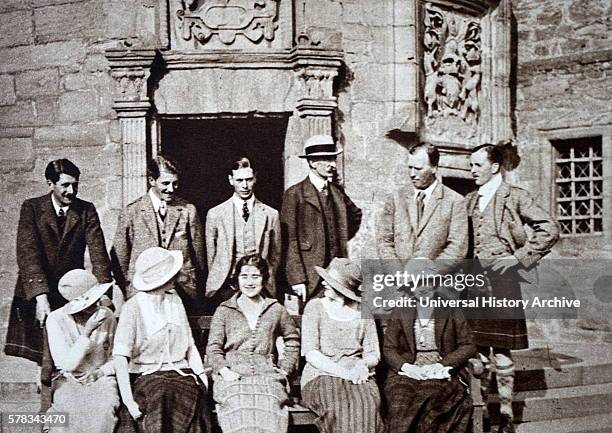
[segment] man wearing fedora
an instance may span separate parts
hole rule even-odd
[[[306,159],[310,169],[308,176],[302,181],[285,190],[281,214],[281,222],[286,244],[285,260],[287,280],[293,291],[304,300],[317,294],[320,279],[314,266],[326,267],[333,257],[348,257],[347,243],[356,233],[360,226],[362,215],[361,211],[352,201],[341,186],[334,182],[336,175],[336,158],[343,150],[337,147],[332,137],[328,135],[315,135],[306,140],[303,154],[298,156]]]
[[[230,274],[238,260],[242,257],[256,253],[260,254],[268,263],[270,268],[270,280],[267,288],[271,296],[275,298],[275,274],[279,263],[281,251],[281,242],[280,223],[278,211],[260,201],[255,197],[254,190],[256,175],[248,158],[242,157],[233,163],[228,175],[228,180],[233,189],[233,195],[227,200],[209,210],[206,219],[206,242],[209,273],[206,286],[207,294],[218,293],[217,300],[211,303],[218,304],[234,295],[229,283]]]
[[[120,404],[112,355],[113,342],[116,326],[116,322],[113,311],[100,304],[99,300],[113,283],[99,284],[92,272],[81,269],[75,269],[66,273],[58,283],[59,293],[70,302],[49,314],[46,325],[50,353],[56,371],[60,372],[53,383],[53,402],[48,414],[67,412],[70,417],[70,425],[61,427],[56,430],[68,433],[105,433],[113,431],[117,420],[115,413]],[[52,427],[51,432],[57,431]]]
[[[91,203],[77,198],[80,172],[77,166],[66,158],[50,161],[46,168],[45,175],[50,192],[43,196],[26,200],[21,207],[17,233],[17,253],[18,277],[11,309],[6,342],[4,350],[7,355],[22,357],[40,363],[42,359],[43,339],[42,327],[49,313],[68,302],[58,290],[58,280],[68,271],[84,267],[85,248],[88,249],[94,276],[101,282],[112,282],[110,263],[101,226],[95,206]]]
[[[412,187],[402,187],[387,196],[382,215],[377,224],[377,250],[380,258],[407,261],[408,268],[421,269],[426,264],[428,272],[443,273],[452,271],[466,257],[468,245],[468,234],[467,215],[463,196],[442,184],[437,175],[440,155],[436,147],[427,143],[420,143],[409,150],[408,167]],[[415,261],[416,258],[425,258],[429,261]]]
[[[124,294],[129,298],[134,294],[132,283],[135,262],[140,253],[153,246],[183,251],[184,263],[178,277],[177,289],[189,314],[194,314],[200,310],[203,298],[204,237],[201,223],[194,205],[177,196],[180,174],[177,164],[169,158],[159,155],[149,161],[147,172],[149,189],[147,193],[123,209],[119,219],[113,242],[111,253],[113,264],[113,273]]]

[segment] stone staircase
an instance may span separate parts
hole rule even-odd
[[[588,343],[571,343],[550,345],[540,342],[531,342],[532,349],[514,352],[514,356],[517,369],[515,384],[516,395],[513,407],[516,421],[517,433],[612,433],[612,345],[607,345]],[[492,423],[496,424],[499,419],[499,405],[494,394],[489,405]],[[497,431],[494,425],[491,431]]]
[[[514,356],[517,367],[515,404],[514,409],[517,422],[517,433],[612,433],[612,345],[588,343],[547,344],[542,342],[531,342],[532,349],[514,352]],[[14,411],[35,412],[39,409],[40,396],[36,393],[35,370],[32,363],[15,358],[0,355],[0,412]],[[499,418],[499,407],[495,395],[492,395],[489,407],[493,425],[491,431],[496,432],[496,424]],[[19,429],[19,432],[30,433],[39,432],[39,428]]]

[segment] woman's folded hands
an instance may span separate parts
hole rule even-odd
[[[404,363],[398,373],[400,375],[406,376],[417,380],[440,379],[450,379],[450,371],[452,367],[443,365],[439,363],[431,364],[420,366],[408,363]]]

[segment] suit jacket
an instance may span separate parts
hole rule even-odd
[[[287,280],[290,285],[305,283],[307,287],[308,295],[311,296],[320,280],[314,266],[326,267],[325,258],[326,244],[323,216],[316,189],[307,177],[285,191],[281,213],[281,222],[286,244],[285,260]],[[342,257],[347,257],[347,242],[355,235],[361,223],[362,214],[360,209],[353,203],[341,186],[330,182],[329,191],[336,213],[339,243]]]
[[[468,248],[468,223],[464,200],[462,196],[439,182],[433,191],[426,205],[419,225],[417,227],[417,206],[415,200],[415,189],[404,187],[395,191],[386,198],[382,215],[377,225],[377,246],[379,257],[383,259],[395,259],[406,260],[418,257],[424,257],[435,261],[436,271],[443,273],[451,271],[465,258]]]
[[[445,366],[449,366],[459,373],[464,374],[463,368],[467,365],[467,361],[476,354],[477,350],[472,341],[472,333],[468,323],[460,310],[453,308],[443,309],[434,308],[433,316],[435,320],[434,329],[434,336],[437,349],[442,359],[440,363]],[[416,356],[416,345],[414,333],[414,324],[417,310],[413,308],[405,312],[405,317],[401,320],[394,319],[387,321],[388,325],[385,331],[383,343],[383,356],[390,369],[390,374],[397,374],[404,363],[414,363]]]
[[[79,268],[84,268],[84,255],[87,246],[92,266],[92,271],[100,282],[112,282],[110,262],[98,216],[95,206],[91,203],[77,198],[71,205],[66,215],[64,233],[59,233],[56,214],[51,199],[51,193],[40,197],[29,199],[22,204],[17,232],[17,255],[18,275],[9,323],[5,352],[11,355],[24,357],[39,362],[42,355],[42,334],[35,320],[35,303],[34,298],[38,295],[46,293],[52,309],[56,309],[67,303],[57,290],[57,282],[68,271]]]
[[[206,221],[206,244],[209,274],[207,280],[207,292],[217,291],[224,283],[232,271],[231,267],[234,262],[235,249],[234,206],[232,196],[228,200],[210,209],[207,214]],[[275,295],[275,283],[274,276],[279,264],[281,253],[281,241],[280,224],[278,211],[256,199],[255,199],[250,218],[254,218],[255,236],[257,251],[262,257],[268,261],[270,268],[270,275],[269,288],[273,298]]]
[[[494,205],[494,219],[496,232],[502,241],[506,242],[515,256],[526,269],[538,261],[549,252],[559,238],[559,228],[557,222],[544,210],[538,205],[528,191],[502,182],[489,205]],[[466,196],[467,207],[470,220],[470,227],[473,227],[472,220],[474,210],[478,204],[478,191],[473,191]],[[523,225],[530,226],[532,234],[528,237]]]
[[[114,238],[111,254],[114,275],[126,295],[130,297],[134,293],[131,283],[136,259],[147,248],[158,246],[171,250],[180,250],[183,254],[184,263],[178,277],[178,291],[189,312],[202,301],[203,290],[202,277],[204,266],[204,243],[202,227],[195,206],[178,197],[167,206],[165,243],[160,242],[158,231],[156,212],[148,193],[147,193],[123,209],[119,219]]]

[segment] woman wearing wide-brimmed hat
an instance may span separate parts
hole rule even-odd
[[[130,414],[137,422],[139,432],[154,433],[198,433],[208,431],[210,424],[205,400],[207,381],[200,355],[194,341],[183,304],[174,289],[176,277],[183,263],[181,251],[171,251],[158,247],[152,247],[142,252],[136,261],[132,284],[138,292],[123,305],[116,333],[113,352],[119,388],[123,402]]]
[[[223,432],[242,433],[282,433],[287,431],[288,424],[287,391],[287,377],[295,369],[299,356],[299,332],[284,306],[264,294],[269,277],[268,263],[258,254],[243,256],[236,264],[232,282],[239,292],[218,307],[212,319],[207,349],[207,355],[214,372],[214,395],[218,420]],[[285,348],[283,356],[279,358],[275,344],[278,337],[282,338]]]
[[[323,298],[313,299],[306,305],[302,319],[302,352],[307,362],[301,377],[302,403],[318,415],[316,425],[322,433],[342,432],[380,433],[384,430],[380,410],[381,398],[374,377],[374,369],[380,360],[379,342],[374,321],[362,319],[360,309],[362,276],[358,265],[345,258],[334,258],[326,269],[315,267],[325,289]]]
[[[47,413],[64,412],[69,414],[69,422],[67,426],[53,427],[46,431],[55,431],[67,433],[112,433],[117,420],[115,413],[120,403],[111,354],[116,323],[112,310],[100,305],[100,299],[113,283],[99,284],[96,278],[91,272],[81,269],[74,269],[65,274],[59,281],[58,286],[59,293],[69,302],[62,307],[50,313],[46,321],[46,328],[51,356],[59,374],[53,378],[53,404]]]
[[[476,347],[472,344],[471,330],[460,309],[433,308],[425,300],[448,296],[440,290],[422,285],[413,289],[412,294],[417,300],[416,307],[402,312],[400,320],[390,320],[384,336],[383,355],[389,367],[389,373],[384,386],[384,392],[388,408],[387,415],[387,433],[464,433],[468,431],[472,412],[472,404],[467,385],[468,378],[465,369],[469,359],[476,354]]]

